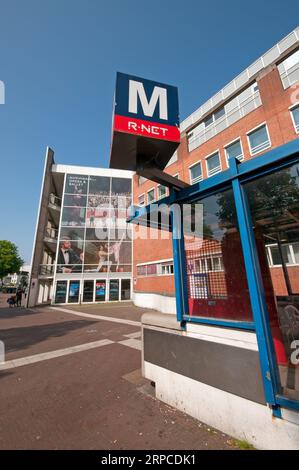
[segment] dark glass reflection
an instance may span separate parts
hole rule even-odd
[[[232,191],[228,190],[200,200],[192,207],[191,216],[191,226],[195,220],[202,221],[195,235],[185,235],[185,250],[187,267],[189,306],[190,315],[203,317],[216,318],[228,320],[252,321],[252,315],[240,238],[236,218],[236,214]],[[190,214],[187,215],[186,225],[190,224]],[[195,207],[199,214],[194,214]]]
[[[297,354],[299,343],[299,164],[290,167],[262,177],[244,185],[250,208],[265,293],[270,324],[280,372],[281,382],[284,393],[291,398],[299,399],[299,350]]]

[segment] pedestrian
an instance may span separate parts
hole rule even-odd
[[[22,303],[22,294],[23,292],[21,288],[18,288],[16,294],[16,303],[17,307],[21,307]]]
[[[13,308],[11,307],[15,306],[16,302],[15,301],[15,296],[12,296],[8,298],[7,301],[7,302],[9,306],[9,308]]]

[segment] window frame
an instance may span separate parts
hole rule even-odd
[[[268,127],[266,120],[265,122],[261,123],[253,128],[247,132],[246,133],[249,151],[250,152],[250,156],[256,156],[256,155],[264,153],[264,152],[272,147],[272,144]],[[250,141],[250,134],[255,133],[253,132],[257,131],[263,127],[265,127],[268,138],[269,145],[261,150],[253,152],[252,149]]]
[[[146,198],[147,202],[147,204],[151,204],[157,201],[156,196],[156,187],[153,187],[146,192],[147,196]],[[150,194],[153,190],[154,195],[154,199],[151,201],[149,201],[149,192]]]
[[[298,130],[297,127],[293,114],[293,110],[297,108],[299,109],[299,101],[289,107],[288,109],[289,109],[290,114],[294,129],[296,134],[299,134],[299,123],[298,126]]]
[[[138,201],[137,199],[137,201],[139,206],[141,207],[145,206],[146,202],[146,193],[143,193],[137,196]],[[143,204],[140,204],[139,201],[140,197],[142,197],[143,195],[144,200]]]
[[[243,162],[245,159],[244,151],[242,141],[241,136],[240,136],[229,142],[223,146],[225,155],[226,164],[229,169],[229,158],[227,152],[227,148],[234,144],[238,141],[240,142],[240,145],[242,153],[242,158],[243,159],[238,161]]]
[[[222,168],[221,157],[220,149],[217,149],[217,150],[204,157],[206,167],[207,177],[209,178],[221,172],[222,172]],[[220,169],[216,171],[211,174],[209,174],[208,164],[208,160],[214,156],[216,156],[214,155],[218,154],[219,160],[219,167]]]
[[[198,160],[197,162],[193,163],[188,167],[189,175],[189,180],[191,185],[195,184],[202,181],[203,179],[203,169],[202,160]],[[194,182],[192,179],[191,174],[191,169],[198,165],[200,165],[201,171],[201,176],[199,180]]]

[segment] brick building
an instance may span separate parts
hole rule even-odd
[[[181,144],[164,171],[190,184],[199,183],[203,180],[228,169],[228,158],[233,156],[242,161],[258,157],[265,152],[298,138],[299,126],[299,29],[297,28],[268,51],[217,93],[180,124]],[[140,306],[151,306],[165,312],[175,312],[173,264],[171,237],[166,233],[152,229],[155,238],[147,239],[146,246],[141,236],[135,240],[133,253],[134,301]],[[282,241],[280,248],[275,241],[266,245],[267,262],[270,269],[273,286],[276,295],[287,295],[287,281],[291,284],[294,291],[299,291],[299,240],[290,243]],[[133,196],[134,204],[142,206],[162,198],[168,194],[168,189],[136,175],[133,179]],[[198,258],[197,275],[205,275],[210,278],[217,277],[220,284],[223,264],[219,250],[214,246],[202,253],[192,254],[193,259]],[[198,278],[200,297],[205,296],[205,287],[202,283],[202,279]],[[138,227],[139,234],[144,236],[149,229]],[[288,268],[283,270],[279,249],[282,249],[283,263]],[[218,287],[219,293],[226,291],[223,285]],[[210,289],[214,290],[216,281],[210,283]],[[189,272],[189,296],[192,296]],[[288,273],[289,280],[285,279],[284,272]],[[189,256],[186,248],[187,264]]]

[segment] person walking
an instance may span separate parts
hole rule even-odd
[[[16,294],[16,303],[17,307],[21,307],[22,305],[22,289],[18,288]]]

